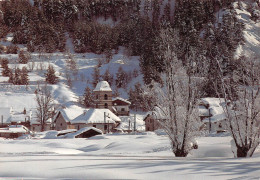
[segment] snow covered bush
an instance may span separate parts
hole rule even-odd
[[[164,86],[154,83],[152,91],[154,97],[156,97],[156,106],[153,112],[154,118],[159,121],[165,131],[168,135],[171,142],[173,154],[178,157],[186,157],[192,149],[198,148],[194,138],[199,135],[199,127],[202,125],[198,115],[197,105],[197,101],[200,97],[201,79],[197,78],[193,70],[194,66],[197,66],[192,62],[195,58],[195,51],[191,50],[191,54],[187,55],[187,64],[185,67],[181,60],[177,56],[176,52],[178,41],[178,31],[174,31],[170,29],[161,32],[161,37],[164,54],[164,61],[166,69],[163,79],[164,79]]]
[[[233,76],[228,78],[223,76],[220,72],[219,78],[223,79],[222,80],[222,87],[218,90],[224,95],[225,103],[231,105],[224,106],[224,111],[227,119],[229,130],[233,139],[232,144],[232,150],[235,157],[251,157],[256,149],[260,142],[260,85],[260,62],[254,59],[243,58],[241,61],[237,60],[237,69],[233,72]],[[237,96],[231,96],[234,89],[236,92]]]

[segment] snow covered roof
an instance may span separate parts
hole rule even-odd
[[[12,125],[6,128],[0,128],[0,133],[24,133],[29,132],[29,129],[26,127],[22,125],[16,125],[18,126],[14,125]]]
[[[20,122],[18,121],[23,122],[24,122],[29,120],[30,116],[27,115],[22,113],[17,114],[11,115],[10,122]]]
[[[200,105],[198,109],[199,113],[199,116],[202,117],[208,117],[209,115],[209,109],[208,109],[204,106]]]
[[[219,106],[224,104],[225,102],[226,101],[222,98],[213,98],[210,97],[206,98],[201,98],[200,103],[201,105],[216,106],[218,107]]]
[[[65,138],[74,138],[79,135],[90,130],[93,130],[101,134],[103,134],[101,130],[93,127],[85,127],[83,128],[82,128],[79,130],[73,133],[70,133],[63,136]]]
[[[55,121],[59,114],[60,113],[61,113],[63,117],[66,122],[69,122],[74,119],[78,116],[83,112],[83,108],[76,106],[72,106],[62,109],[60,109],[55,115],[53,118],[54,122]]]
[[[106,123],[111,123],[120,122],[121,120],[121,119],[108,109],[89,109],[89,110],[85,112],[71,121],[72,124],[83,123],[83,124],[94,123],[104,123],[104,114],[105,112],[107,116],[106,119]]]
[[[120,97],[115,97],[117,98],[113,98],[112,101],[114,101],[119,100],[124,102],[128,104],[131,104],[131,102],[126,100],[127,99],[124,99]]]
[[[92,91],[112,91],[112,89],[110,87],[109,83],[106,81],[100,81],[96,86],[96,88]]]
[[[208,121],[214,122],[221,121],[226,119],[225,113],[223,109],[223,107],[225,104],[224,99],[222,98],[202,98],[200,103],[201,105],[203,104],[207,106],[208,106],[208,110],[207,108],[203,109],[203,106],[199,106],[199,110],[200,114],[207,115],[211,116],[208,118],[203,119],[203,122],[210,122]]]

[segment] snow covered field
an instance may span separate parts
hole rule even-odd
[[[260,149],[255,153],[254,157],[237,159],[233,158],[230,146],[231,137],[203,137],[198,140],[199,144],[199,149],[194,151],[186,158],[175,158],[171,151],[168,139],[164,136],[158,136],[152,133],[143,133],[145,134],[133,135],[124,134],[116,135],[101,135],[93,137],[89,139],[40,139],[14,140],[0,139],[0,176],[6,178],[63,178],[100,179],[195,179],[260,179]]]

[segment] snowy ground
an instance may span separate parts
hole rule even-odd
[[[258,149],[253,158],[248,158],[234,159],[230,147],[230,137],[204,137],[199,139],[199,149],[193,151],[189,157],[185,158],[175,158],[171,152],[168,139],[164,136],[158,136],[152,133],[146,134],[140,135],[102,135],[87,139],[44,139],[10,140],[0,139],[0,176],[7,178],[62,178],[103,179],[205,179],[260,179],[260,149]]]

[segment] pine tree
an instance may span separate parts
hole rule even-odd
[[[29,53],[22,50],[20,51],[18,57],[19,55],[19,63],[26,64],[28,63],[30,57]]]
[[[2,76],[7,77],[8,77],[11,70],[10,69],[8,66],[5,66],[2,71]]]
[[[0,61],[1,63],[1,67],[4,68],[7,66],[8,68],[8,63],[9,63],[8,59],[4,58],[2,59],[1,57]]]
[[[46,82],[51,84],[55,84],[59,81],[57,76],[55,75],[55,71],[53,66],[51,65],[49,65],[47,71],[45,75],[46,79]]]
[[[15,84],[14,83],[14,76],[12,70],[10,70],[9,74],[9,78],[8,82],[11,83]]]
[[[107,69],[102,77],[103,79],[103,80],[107,81],[110,85],[111,87],[113,83],[113,76],[110,74],[109,69]]]
[[[120,66],[116,75],[116,84],[117,88],[125,88],[127,84],[127,73],[123,70],[122,66]]]
[[[86,87],[84,94],[84,101],[83,99],[85,107],[88,108],[94,107],[94,95],[92,90],[88,87]]]
[[[23,67],[21,71],[21,84],[24,85],[28,85],[29,84],[28,71],[26,67]]]
[[[92,84],[94,88],[95,88],[100,79],[100,71],[98,67],[96,66],[94,69],[94,73],[92,75]]]
[[[14,75],[14,77],[13,84],[17,85],[21,85],[21,72],[20,68],[15,68]]]

